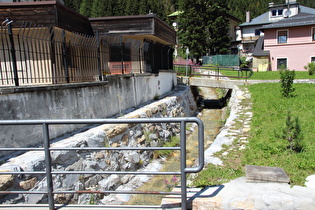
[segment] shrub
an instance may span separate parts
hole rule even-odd
[[[280,70],[280,76],[281,88],[281,92],[284,97],[288,97],[293,96],[292,93],[293,93],[295,89],[292,87],[294,80],[295,74],[295,70],[291,71],[287,69],[282,69],[284,70]]]
[[[289,142],[289,146],[288,147],[289,149],[297,152],[301,152],[303,150],[303,146],[302,139],[301,130],[298,117],[292,118],[289,110],[287,116],[286,121],[286,125],[283,129],[282,127],[282,132],[278,137]]]
[[[308,63],[307,66],[304,66],[304,69],[308,70],[308,74],[311,75],[313,75],[315,71],[315,63],[311,62],[312,63]]]

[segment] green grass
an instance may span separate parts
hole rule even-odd
[[[280,79],[280,75],[279,71],[268,71],[266,72],[253,72],[253,75],[248,79],[259,80],[273,80]],[[315,79],[315,75],[308,75],[308,72],[306,71],[295,71],[295,79]]]
[[[253,75],[247,80],[276,80],[280,79],[280,72],[278,71],[268,71],[264,72],[253,72]],[[295,71],[295,79],[315,79],[315,74],[313,75],[309,75],[307,71]],[[222,71],[221,73],[225,76],[237,76],[237,71]],[[246,76],[245,74],[244,77]]]
[[[290,177],[292,184],[304,185],[306,176],[315,173],[315,146],[314,141],[315,105],[314,101],[315,97],[315,86],[312,84],[294,84],[296,97],[286,98],[282,97],[280,91],[280,83],[275,84],[262,84],[249,86],[253,102],[253,108],[252,131],[250,141],[247,148],[244,153],[243,164],[261,165],[277,167],[282,167]],[[303,137],[303,141],[306,146],[304,151],[300,153],[296,153],[287,149],[288,141],[277,139],[275,133],[278,133],[285,125],[285,120],[289,109],[292,116],[299,118]]]
[[[315,145],[314,141],[315,131],[314,127],[315,119],[315,84],[294,84],[295,92],[295,97],[285,98],[281,96],[280,87],[280,83],[270,83],[268,84],[259,84],[247,86],[251,94],[253,116],[247,145],[245,150],[238,150],[240,143],[236,140],[233,145],[227,147],[222,151],[216,155],[223,160],[225,166],[216,166],[209,164],[197,177],[194,181],[195,186],[200,186],[221,184],[238,177],[245,175],[244,170],[244,165],[253,165],[277,167],[282,167],[289,176],[292,185],[304,185],[306,177],[315,173]],[[277,138],[275,133],[279,133],[284,128],[288,110],[290,110],[292,117],[298,117],[300,122],[303,138],[303,143],[305,144],[304,151],[297,153],[288,149],[288,142]],[[221,155],[225,151],[229,151],[228,155]]]

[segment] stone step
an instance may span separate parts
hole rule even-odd
[[[245,170],[247,182],[259,183],[264,182],[268,182],[285,183],[289,183],[290,181],[289,177],[288,176],[282,168],[274,167],[260,166],[250,165],[246,165],[245,168]]]

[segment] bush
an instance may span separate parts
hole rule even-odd
[[[295,70],[291,71],[287,69],[283,69],[285,70],[280,70],[280,74],[281,90],[282,96],[287,97],[293,96],[293,93],[295,89],[292,86],[294,81],[295,75]]]
[[[298,117],[296,117],[293,119],[292,119],[290,111],[289,110],[287,116],[286,121],[286,125],[282,130],[282,132],[278,137],[289,142],[289,144],[288,148],[293,151],[297,152],[301,152],[303,150],[303,146],[302,139],[301,130]]]
[[[311,62],[312,63],[308,63],[307,66],[304,66],[304,69],[308,70],[308,74],[311,75],[313,75],[315,71],[315,63]]]

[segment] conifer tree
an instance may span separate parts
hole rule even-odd
[[[219,1],[217,0],[182,0],[180,5],[180,9],[184,12],[179,16],[179,38],[180,44],[189,48],[191,54],[199,60],[199,58],[207,53],[213,54],[226,53],[228,50],[230,42],[228,35],[228,31],[227,8],[224,0]]]

